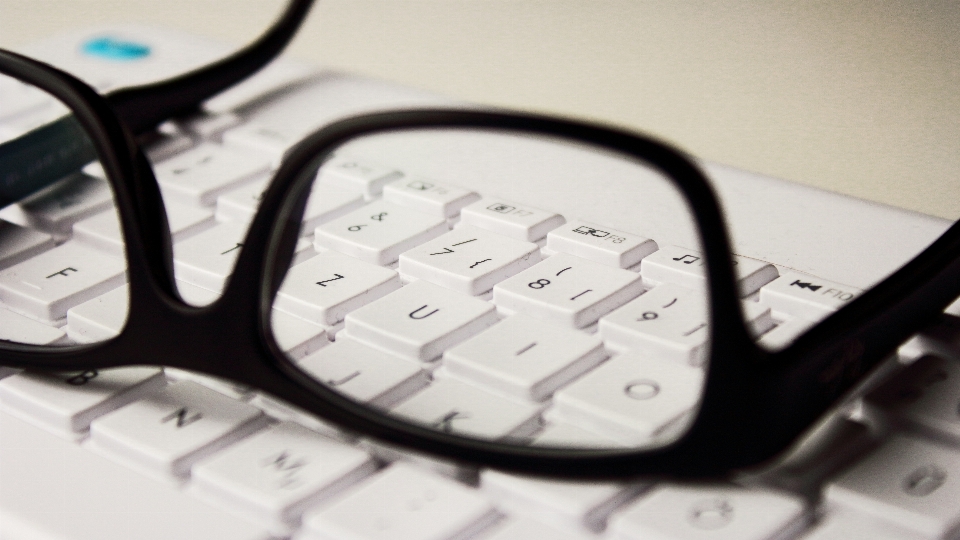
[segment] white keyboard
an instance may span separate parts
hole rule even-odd
[[[960,319],[947,314],[942,322],[907,344],[890,364],[911,363],[904,371],[834,414],[801,450],[774,470],[725,482],[681,484],[638,481],[577,483],[527,477],[437,461],[378,444],[296,411],[256,390],[184,371],[145,367],[46,376],[0,368],[0,539],[482,539],[746,539],[951,538],[960,526]],[[697,288],[703,279],[696,252],[683,248],[683,235],[658,225],[657,216],[625,211],[632,203],[616,182],[584,193],[551,185],[550,170],[522,186],[479,181],[470,171],[413,168],[401,158],[352,156],[326,165],[322,202],[309,204],[294,266],[277,300],[274,318],[280,344],[304,368],[351,396],[413,419],[431,420],[455,403],[472,414],[448,415],[445,425],[486,436],[534,437],[540,442],[577,440],[608,447],[644,443],[667,431],[695,405],[703,348]],[[175,244],[175,270],[185,299],[199,305],[213,300],[226,279],[260,191],[286,149],[306,133],[333,119],[383,107],[448,104],[437,96],[347,76],[318,73],[288,91],[250,105],[250,100],[311,70],[284,63],[210,106],[202,118],[170,123],[149,150],[166,200]],[[944,222],[707,164],[718,185],[736,241],[739,278],[750,327],[767,346],[781,347],[907,259],[946,226]],[[81,343],[105,339],[122,329],[126,297],[117,221],[95,167],[64,183],[69,205],[48,198],[0,210],[0,234],[13,239],[0,254],[0,338],[39,343]],[[321,303],[313,302],[298,275],[325,275],[340,287]],[[38,46],[32,53],[70,68],[69,37]],[[158,47],[205,49],[204,43],[157,31],[139,36]],[[549,278],[557,299],[590,294],[589,310],[530,294]],[[522,373],[488,360],[507,348],[526,357]],[[105,88],[126,82],[85,64],[77,68]],[[439,305],[450,314],[431,327],[403,327],[405,318],[425,321]],[[629,382],[625,364],[649,363],[648,379]],[[876,248],[844,243],[870,227]],[[369,226],[348,237],[339,232],[359,216]],[[23,276],[63,277],[39,290]],[[808,205],[820,208],[816,221],[791,209]],[[408,296],[432,307],[407,313]],[[615,396],[595,391],[605,385],[624,386]],[[670,303],[653,327],[649,312]],[[383,215],[404,219],[384,227]],[[784,242],[800,231],[804,242]]]

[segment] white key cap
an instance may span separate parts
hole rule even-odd
[[[8,221],[39,230],[61,237],[68,235],[73,224],[82,219],[110,208],[113,203],[112,189],[105,180],[78,173],[62,180],[18,203],[0,210],[0,217]]]
[[[960,412],[957,407],[960,402],[960,361],[926,355],[904,369],[880,388],[870,394],[869,401],[887,409],[900,419],[929,434],[960,443]]]
[[[625,485],[606,482],[582,482],[551,480],[533,477],[528,477],[491,470],[484,470],[481,475],[481,489],[497,502],[498,506],[515,515],[530,516],[544,522],[576,530],[583,528],[596,532],[601,531],[609,514],[646,487],[642,484]]]
[[[197,464],[192,469],[191,490],[259,521],[271,525],[280,532],[298,524],[300,515],[305,508],[339,494],[345,489],[376,470],[375,462],[364,452],[327,438],[294,423],[284,422],[257,433]]]
[[[335,343],[301,360],[298,365],[306,374],[353,399],[381,408],[389,407],[429,384],[429,374],[417,363],[367,346],[342,334]]]
[[[610,524],[611,537],[620,540],[680,540],[692,538],[707,540],[773,540],[781,538],[792,538],[808,521],[802,502],[796,497],[772,491],[748,490],[732,486],[684,486],[664,485],[647,494],[625,511],[613,517]]]
[[[401,287],[399,275],[393,270],[377,266],[334,252],[327,251],[290,268],[275,301],[275,308],[324,326],[332,326],[343,320],[346,314]]]
[[[123,254],[123,243],[118,214],[113,211],[105,211],[76,223],[73,227],[73,237],[76,241],[119,255]],[[215,225],[212,211],[208,209],[198,208],[176,203],[167,203],[166,208],[172,241],[177,242],[210,228]]]
[[[640,272],[644,279],[654,284],[673,282],[689,287],[703,287],[705,283],[704,263],[699,252],[676,246],[662,246],[659,250],[645,257],[641,262]],[[741,297],[749,296],[778,276],[778,270],[768,263],[755,259],[734,255],[733,260]]]
[[[960,497],[960,452],[920,440],[896,434],[882,446],[835,479],[826,487],[825,498],[828,503],[909,528],[929,537],[943,538],[960,524],[960,508],[956,505]]]
[[[142,145],[147,156],[151,163],[158,163],[179,155],[187,151],[195,144],[193,138],[186,134],[177,132],[171,132],[167,133],[163,131],[146,136],[146,141]],[[99,176],[105,178],[105,174]],[[165,127],[161,124],[160,129]]]
[[[205,143],[155,166],[156,176],[166,198],[174,199],[189,204],[205,206],[213,205],[220,194],[264,175],[269,171],[269,161],[254,153],[234,151],[222,146],[209,143]]]
[[[475,298],[459,294],[423,281],[417,281],[346,315],[345,332],[352,337],[403,356],[429,362],[439,357],[443,351],[497,322],[497,316],[493,305]]]
[[[418,211],[447,218],[451,218],[457,215],[463,207],[481,198],[477,193],[461,188],[420,177],[413,177],[390,183],[383,188],[383,196],[386,201],[410,207]]]
[[[162,388],[167,383],[160,369],[151,367],[131,367],[125,368],[52,374],[23,372],[0,381],[0,404],[7,411],[62,436],[75,439],[84,436],[92,420]]]
[[[924,537],[913,532],[892,526],[888,523],[873,519],[858,513],[846,511],[833,511],[823,518],[812,531],[802,537],[803,540],[924,540]]]
[[[62,439],[0,411],[0,462],[14,464],[3,468],[3,487],[0,491],[4,533],[24,538],[49,539],[81,538],[88,539],[135,538],[139,540],[267,540],[271,537],[264,529],[233,513],[222,510],[185,494],[177,488],[154,480],[71,442]],[[30,486],[30,489],[15,489],[15,486]]]
[[[217,291],[222,289],[227,279],[233,270],[235,261],[247,231],[247,224],[243,223],[228,222],[222,223],[177,244],[174,251],[174,266],[177,279],[211,290]],[[307,240],[299,239],[294,258],[294,264],[315,254]]]
[[[181,120],[172,121],[178,126],[180,130],[191,133],[197,137],[204,140],[218,140],[223,132],[240,124],[242,120],[240,116],[232,112],[225,112],[221,114],[199,114],[191,116]]]
[[[62,330],[41,323],[0,307],[0,340],[6,340],[21,343],[40,345],[55,345],[65,341],[66,335]]]
[[[523,399],[542,401],[548,398],[555,390],[599,364],[606,356],[602,342],[594,336],[576,332],[519,314],[510,317],[445,352],[443,358],[444,369],[452,376]]]
[[[457,483],[398,462],[353,491],[343,499],[325,508],[309,511],[304,515],[302,536],[304,540],[318,539],[331,540],[366,540],[389,539],[418,540],[443,540],[469,537],[494,521],[497,515],[487,500],[476,492]]]
[[[513,401],[470,384],[454,379],[444,378],[435,380],[430,386],[393,408],[391,413],[445,432],[462,434],[482,439],[527,438],[539,427],[542,405]]]
[[[699,400],[703,374],[700,369],[680,364],[650,358],[637,353],[630,352],[614,357],[554,395],[554,413],[557,417],[586,429],[631,445],[646,444],[669,432],[669,428],[680,423]]]
[[[785,348],[789,345],[798,337],[807,331],[814,323],[804,319],[794,318],[790,318],[778,324],[775,328],[766,332],[757,340],[759,344],[770,350],[776,351]]]
[[[488,230],[523,241],[536,241],[546,236],[549,231],[563,224],[565,220],[561,215],[527,206],[523,206],[500,199],[486,197],[463,208],[461,212],[462,224],[471,225]]]
[[[559,253],[508,279],[497,284],[494,288],[493,300],[497,307],[507,312],[520,312],[556,323],[582,328],[596,322],[600,317],[631,300],[643,291],[640,275],[630,271],[613,268],[564,253]]]
[[[548,410],[545,414],[546,424],[536,435],[530,444],[536,446],[571,448],[586,448],[593,449],[604,448],[615,449],[629,447],[624,443],[584,429],[556,417],[552,410]]]
[[[298,360],[329,344],[325,329],[319,326],[277,310],[272,310],[271,326],[277,343],[290,359]]]
[[[277,167],[288,149],[301,140],[305,134],[302,129],[286,128],[270,123],[266,124],[255,121],[248,121],[236,127],[225,131],[222,136],[224,146],[239,151],[251,151],[256,152],[271,160],[271,167]]]
[[[403,172],[363,159],[357,159],[347,156],[338,156],[331,159],[320,168],[317,177],[317,182],[342,189],[346,189],[363,194],[368,200],[381,194],[386,184],[396,181],[404,176]]]
[[[859,289],[794,272],[789,272],[760,289],[760,300],[770,306],[774,310],[810,320],[819,320],[844,306],[860,294]]]
[[[519,540],[544,539],[548,538],[552,540],[589,540],[595,536],[568,529],[558,529],[525,516],[515,516],[504,522],[497,525],[492,534],[483,536],[483,540]]]
[[[649,356],[701,366],[704,361],[705,345],[709,336],[705,301],[702,290],[690,289],[670,282],[656,287],[602,318],[599,324],[600,335],[613,348],[619,350],[629,349],[643,352]],[[768,307],[755,302],[742,302],[745,317],[754,333],[761,333],[771,328],[774,324]]]
[[[55,244],[53,239],[50,235],[11,223],[0,220],[0,269],[6,268],[30,258],[37,254],[52,248]]]
[[[66,316],[67,309],[120,286],[125,280],[125,261],[117,257],[106,255],[73,242],[69,242],[0,272],[0,299],[12,309],[43,321],[58,321]]]
[[[540,261],[539,247],[533,243],[519,241],[470,226],[463,226],[407,251],[400,255],[399,271],[406,278],[422,279],[464,294],[478,295],[490,290],[495,284]]]
[[[448,231],[445,219],[414,211],[407,208],[382,201],[377,201],[318,227],[315,232],[315,246],[319,249],[325,248],[334,250],[374,264],[386,265],[395,262],[401,253]]]
[[[302,230],[304,234],[313,233],[315,228],[321,224],[341,216],[363,205],[364,201],[362,195],[349,191],[337,190],[324,186],[315,186],[311,197],[308,201],[304,215]],[[221,221],[251,221],[259,206],[260,200],[267,183],[256,183],[232,191],[217,198],[216,218]]]
[[[658,249],[656,242],[647,238],[579,220],[575,220],[548,232],[546,249],[553,251],[568,253],[600,263],[620,268],[628,268],[637,264],[645,257]]]
[[[179,381],[168,385],[151,396],[100,417],[90,424],[91,442],[97,450],[110,455],[125,463],[162,478],[168,475],[186,477],[193,463],[263,426],[265,418],[260,410],[250,405],[227,397],[190,381]]]

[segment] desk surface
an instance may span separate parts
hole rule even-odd
[[[751,2],[720,0],[678,3],[667,2],[575,0],[530,1],[494,0],[320,0],[289,54],[330,67],[370,75],[473,101],[598,120],[659,134],[701,157],[747,169],[948,218],[960,218],[960,62],[960,6],[955,2],[856,1],[839,3]],[[107,22],[145,22],[174,27],[236,43],[252,38],[283,5],[275,0],[0,0],[0,47],[16,46],[62,30]]]

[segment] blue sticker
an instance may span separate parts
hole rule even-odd
[[[151,51],[149,46],[144,44],[116,39],[109,37],[101,37],[92,39],[84,44],[82,48],[83,52],[89,55],[110,60],[128,61],[141,59],[149,55]]]

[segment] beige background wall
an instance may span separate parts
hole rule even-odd
[[[289,53],[331,67],[372,75],[474,101],[599,120],[660,134],[703,158],[953,219],[960,217],[960,13],[960,2],[869,0],[845,2],[753,2],[722,0],[670,2],[580,0],[528,1],[472,0],[320,0]],[[15,46],[64,29],[110,21],[154,22],[238,43],[256,34],[283,5],[275,0],[0,0],[0,46]]]

